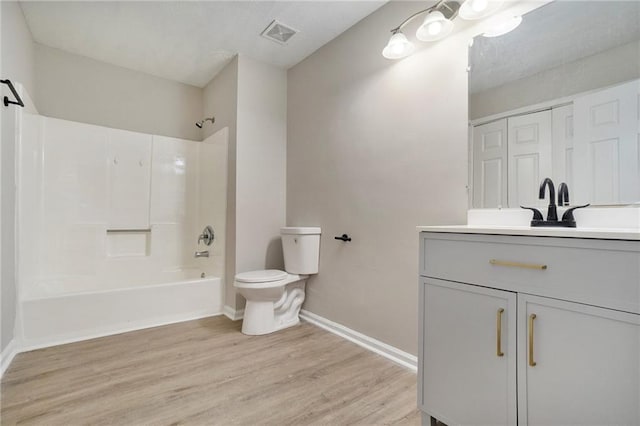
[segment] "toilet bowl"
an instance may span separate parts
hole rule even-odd
[[[263,271],[253,271],[236,275],[234,286],[246,300],[242,330],[243,334],[254,335],[266,334],[295,325],[299,323],[298,313],[305,297],[306,275],[296,275],[277,270],[265,270]]]
[[[287,227],[281,229],[285,267],[286,271],[276,270],[259,270],[240,273],[235,276],[234,286],[237,290],[246,300],[242,329],[242,333],[250,335],[263,335],[299,324],[299,312],[305,298],[305,291],[306,281],[310,274],[318,273],[319,255],[320,228],[302,227]]]

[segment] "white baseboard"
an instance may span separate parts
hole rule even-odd
[[[305,310],[301,310],[299,316],[306,321],[330,332],[346,339],[360,346],[384,357],[394,362],[415,372],[417,371],[417,357],[385,343],[351,329],[343,325],[334,322],[311,312]]]
[[[0,354],[0,380],[8,368],[12,361],[15,356],[19,353],[18,346],[14,338]]]
[[[157,327],[221,315],[222,312],[208,311],[202,312],[195,312],[163,318],[158,318],[130,323],[120,326],[111,326],[105,329],[86,331],[60,336],[61,335],[30,340],[25,339],[17,350],[17,353],[23,352],[72,343],[119,334]]]
[[[233,321],[235,321],[243,319],[244,311],[244,309],[238,310],[236,310],[227,305],[226,304],[223,308],[223,314],[227,317]]]
[[[70,343],[117,334],[198,319],[210,316],[220,315],[221,314],[202,313],[198,314],[152,322],[131,324],[125,327],[98,332],[89,333],[44,341],[26,341],[19,345],[14,338],[0,355],[0,379],[17,353]],[[306,321],[363,347],[415,372],[417,368],[417,357],[378,340],[370,337],[308,311],[300,310],[300,317]],[[228,306],[224,306],[223,314],[233,321],[242,319],[244,310],[235,310]]]

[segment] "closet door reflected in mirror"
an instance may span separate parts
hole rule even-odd
[[[474,127],[473,132],[473,192],[474,208],[493,208],[507,206],[507,182],[506,178],[507,162],[507,119],[503,119]]]
[[[538,193],[540,182],[544,177],[551,176],[551,110],[511,117],[507,120],[508,126],[508,183],[508,198],[510,207],[527,206],[534,206],[539,204]]]
[[[566,151],[571,147],[572,139],[570,135],[572,127],[566,123],[572,115],[572,106],[554,109],[519,115],[475,126],[473,130],[473,208],[516,208],[520,206],[544,206],[547,202],[538,199],[539,183],[546,177],[551,177],[556,183],[572,181],[571,153],[569,153],[568,168]],[[564,153],[564,158],[560,164],[554,164],[554,149],[560,152],[555,156],[561,157],[560,153]],[[556,134],[552,130],[557,129]]]
[[[575,142],[574,146],[576,182],[575,187],[575,197],[577,202],[590,202],[594,204],[607,204],[632,203],[640,200],[640,135],[638,103],[640,96],[640,81],[635,81],[576,98],[574,103],[575,117]]]

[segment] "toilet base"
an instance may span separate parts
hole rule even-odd
[[[293,283],[287,284],[284,290],[282,297],[276,302],[270,301],[265,301],[247,300],[245,308],[242,329],[242,333],[248,335],[262,335],[272,333],[299,324],[299,312],[304,301],[305,297],[305,280],[301,280]]]

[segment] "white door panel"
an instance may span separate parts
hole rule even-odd
[[[551,177],[552,172],[551,155],[551,110],[539,112],[508,118],[508,177],[509,187],[508,191],[509,207],[547,205],[549,201],[542,201],[538,199],[539,183],[546,177]]]
[[[473,208],[494,208],[507,206],[507,131],[507,121],[505,119],[473,127]]]
[[[573,171],[573,135],[574,131],[573,120],[573,104],[552,109],[552,180],[559,185],[562,181],[567,184],[571,193],[574,184]]]
[[[576,202],[599,204],[632,203],[640,200],[640,166],[639,117],[638,98],[640,79],[576,98],[574,105],[575,132],[574,153]]]

